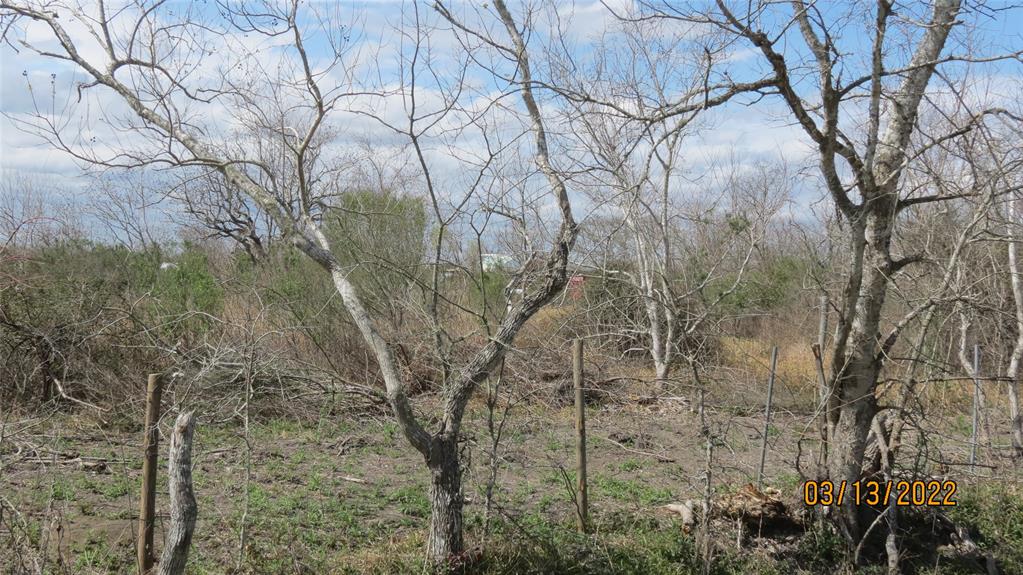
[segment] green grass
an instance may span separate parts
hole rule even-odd
[[[630,472],[639,470],[643,468],[642,463],[634,459],[631,458],[624,461],[619,467],[621,471],[626,472]]]
[[[124,540],[119,545],[113,544],[100,533],[90,533],[85,539],[72,545],[70,549],[73,559],[74,572],[89,570],[93,572],[115,573],[130,572],[134,567],[133,550],[128,540]]]
[[[606,497],[625,502],[635,502],[647,507],[668,503],[672,498],[672,492],[668,489],[651,486],[639,479],[621,479],[605,475],[597,474],[591,480],[595,497]]]
[[[976,543],[984,550],[992,552],[998,559],[1004,573],[1023,573],[1023,486],[1017,484],[990,483],[981,485],[961,486],[957,495],[957,505],[950,510],[952,517],[957,523],[970,526],[977,531]]]
[[[770,483],[784,494],[795,493],[802,486],[803,482],[802,478],[797,473],[781,473],[776,476],[773,479]]]
[[[663,524],[648,520],[597,517],[593,525],[596,535],[582,535],[576,532],[574,523],[553,521],[533,512],[515,521],[499,520],[493,525],[494,537],[483,551],[469,553],[464,564],[456,565],[451,573],[486,575],[682,575],[703,573],[703,563],[693,538],[682,533],[680,526],[673,522]],[[367,550],[344,559],[334,573],[349,573],[413,575],[430,572],[423,559],[421,535],[396,542],[384,550]],[[749,573],[772,575],[787,572],[749,554],[722,552],[715,557],[708,572],[714,575],[735,575]]]
[[[306,440],[310,429],[284,420],[252,427],[253,436],[285,438],[285,442],[260,453],[249,488],[248,552],[238,574],[303,573],[428,574],[423,555],[430,511],[427,474],[419,462],[407,458],[394,468],[398,479],[375,477],[357,452],[341,457]],[[593,471],[590,478],[592,534],[583,536],[575,532],[569,486],[575,486],[573,471],[539,467],[525,480],[499,484],[496,500],[501,509],[492,516],[490,536],[484,539],[481,491],[465,509],[467,560],[453,572],[484,575],[514,574],[683,575],[705,572],[696,540],[669,516],[652,510],[679,497],[659,467],[629,457]],[[1023,486],[993,483],[961,488],[958,506],[949,510],[956,522],[969,527],[979,546],[995,555],[1001,573],[1023,573]],[[717,533],[718,547],[708,571],[716,575],[844,574],[848,556],[843,539],[828,525],[814,525],[808,532],[787,543],[784,554],[770,559],[763,551],[735,550],[734,536]],[[199,490],[200,521],[189,564],[189,574],[228,573],[236,560],[243,496],[240,480],[231,490],[219,492],[225,464],[240,478],[239,454],[231,454],[209,461]],[[138,484],[137,474],[93,475],[65,468],[59,476],[34,478],[16,495],[43,510],[51,496],[69,516],[129,520],[135,515]],[[109,531],[93,533],[83,540],[80,535],[67,549],[66,572],[87,574],[131,572],[133,554],[128,537],[115,541]],[[967,566],[945,563],[935,572],[933,558],[915,557],[915,573],[967,573]],[[405,449],[399,436],[388,442],[386,424],[380,423],[380,438],[364,447],[363,452]],[[779,473],[771,483],[785,491],[798,490],[798,475]],[[44,515],[29,515],[30,540],[39,543]],[[227,445],[239,445],[237,432],[219,427],[213,436]],[[223,444],[200,435],[204,450],[216,449]],[[361,484],[339,479],[341,473],[365,478],[369,483]],[[480,488],[468,474],[464,489],[475,492]],[[555,435],[538,432],[539,449]],[[911,540],[906,537],[907,557],[912,557]],[[719,485],[719,494],[738,486]]]
[[[422,518],[429,517],[430,513],[430,502],[426,495],[424,488],[416,486],[408,486],[400,488],[393,492],[388,496],[388,500],[392,503],[396,503],[400,512],[409,516]]]
[[[566,444],[558,438],[554,437],[550,437],[547,441],[547,445],[546,446],[548,451],[558,453],[556,452],[560,452],[567,451],[568,448]]]
[[[308,461],[310,457],[309,452],[305,449],[299,448],[292,452],[289,461],[292,465],[297,466],[302,464]]]
[[[72,501],[76,499],[77,495],[76,486],[65,477],[56,477],[50,487],[50,497],[57,501]]]
[[[98,492],[110,499],[116,499],[128,494],[134,485],[130,479],[123,475],[109,477],[111,478],[98,484]]]

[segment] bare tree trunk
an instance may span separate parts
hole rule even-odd
[[[705,477],[699,535],[698,537],[702,564],[702,571],[705,575],[710,573],[713,559],[710,530],[710,519],[713,493],[712,482],[712,470],[714,439],[708,426],[704,425],[703,432],[705,439],[706,452],[705,467]]]
[[[659,385],[663,387],[670,374],[670,368],[668,363],[662,359],[655,358],[655,375]]]
[[[1009,208],[1008,213],[1008,257],[1011,285],[1015,310],[1015,317],[1017,336],[1012,352],[1009,366],[1007,371],[1008,383],[1008,393],[1013,450],[1016,457],[1023,457],[1023,417],[1020,412],[1019,387],[1020,364],[1023,359],[1023,284],[1019,267],[1018,256],[1017,236],[1018,198],[1010,197],[1008,204]]]
[[[458,455],[457,437],[447,438],[437,437],[432,443],[427,463],[431,473],[431,486],[430,490],[431,514],[428,547],[429,555],[435,564],[441,565],[463,552],[463,503],[461,489],[461,472]]]
[[[1015,457],[1019,458],[1023,458],[1023,415],[1021,415],[1019,393],[1019,386],[1018,367],[1016,372],[1011,375],[1008,385],[1008,391],[1010,415],[1010,421],[1012,437],[1012,446]]]
[[[652,260],[655,256],[651,254],[644,236],[644,232],[631,216],[626,220],[632,230],[635,240],[636,258],[639,269],[639,283],[637,287],[643,301],[648,323],[648,332],[650,336],[650,345],[649,352],[655,367],[655,375],[658,385],[663,387],[670,373],[670,347],[672,343],[664,332],[664,321],[667,310],[661,298],[667,294],[657,294],[655,287],[655,275]]]
[[[184,573],[197,516],[197,506],[192,484],[192,466],[191,455],[195,424],[194,412],[187,412],[178,416],[172,431],[168,461],[168,473],[170,497],[170,525],[167,532],[157,575],[180,575]]]
[[[831,480],[836,483],[844,481],[850,484],[860,479],[871,423],[877,413],[877,404],[873,392],[872,381],[876,381],[876,375],[870,366],[863,366],[846,377],[847,391],[842,393],[842,406],[839,411],[838,423],[835,427],[834,437],[830,438],[829,445],[833,450],[829,455],[829,473]],[[850,541],[858,542],[861,534],[859,515],[861,510],[855,505],[840,506],[839,511],[842,515],[840,522],[843,530]]]
[[[505,408],[499,422],[497,418],[497,407],[500,388],[503,381],[505,362],[503,357],[495,373],[491,376],[490,383],[487,393],[487,428],[490,440],[488,475],[485,491],[484,520],[483,533],[484,539],[489,539],[494,500],[494,492],[497,486],[498,474],[500,463],[499,447],[504,426],[511,408],[510,402]]]
[[[844,332],[836,342],[832,365],[834,391],[831,416],[833,420],[834,437],[829,438],[829,477],[834,482],[845,481],[850,484],[861,479],[868,436],[878,409],[874,392],[882,363],[877,346],[881,312],[885,301],[891,264],[890,245],[893,210],[879,206],[878,211],[868,214],[866,225],[853,231],[854,250],[863,255],[846,288],[846,316],[853,319],[843,327]],[[849,541],[857,545],[862,535],[860,516],[864,510],[854,505],[840,506],[840,526]],[[878,204],[895,202],[895,196],[888,195],[877,198]]]

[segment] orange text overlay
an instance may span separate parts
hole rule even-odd
[[[956,482],[948,480],[944,481],[931,480],[867,481],[854,482],[808,481],[803,484],[803,500],[805,505],[812,506],[818,505],[827,506],[855,505],[886,506],[893,504],[897,506],[955,506]]]

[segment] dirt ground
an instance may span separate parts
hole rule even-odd
[[[316,420],[268,419],[251,424],[248,451],[243,427],[235,421],[219,423],[200,416],[194,447],[194,480],[199,503],[199,517],[189,573],[323,573],[357,553],[367,562],[382,548],[419,549],[428,516],[427,474],[421,458],[407,443],[387,416],[326,415]],[[15,542],[28,540],[49,550],[48,560],[54,573],[131,573],[141,467],[141,430],[114,431],[90,416],[56,416],[20,422],[16,440],[3,444],[0,493],[20,515],[25,534],[4,526],[0,533],[0,563],[14,564]],[[703,496],[709,456],[700,418],[681,397],[654,401],[606,402],[588,407],[588,449],[591,513],[598,517],[628,516],[665,525],[674,520],[661,506]],[[575,431],[572,408],[541,406],[539,402],[513,406],[504,425],[492,515],[512,524],[571,521]],[[717,497],[756,481],[764,417],[753,405],[744,408],[709,408],[704,416],[715,438],[710,460],[711,482]],[[772,415],[764,483],[778,489],[789,505],[798,505],[802,487],[796,464],[809,471],[816,454],[809,414],[781,408]],[[471,544],[482,539],[490,441],[482,400],[476,400],[466,421],[464,447],[467,536]],[[161,452],[158,529],[166,518],[165,440]],[[1000,477],[1011,472],[1011,463],[999,463],[983,471]],[[966,472],[957,467],[945,470],[949,478],[966,480]],[[175,414],[164,414],[162,429],[165,433]],[[242,536],[246,541],[244,557],[238,553]]]

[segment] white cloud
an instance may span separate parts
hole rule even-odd
[[[346,98],[328,124],[340,134],[328,150],[340,157],[368,140],[383,154],[410,159],[407,140],[366,115],[344,110],[372,112],[390,124],[405,126],[409,101],[398,94],[400,65],[411,53],[410,39],[401,33],[411,22],[411,4],[397,1],[345,3],[340,16],[351,36],[347,64],[322,75],[323,86],[347,91],[353,76],[379,94],[362,94]],[[0,110],[16,119],[25,119],[40,107],[47,113],[53,88],[54,117],[66,121],[68,141],[86,143],[93,151],[112,156],[121,148],[158,151],[158,145],[130,131],[116,129],[134,116],[117,95],[103,87],[89,89],[78,105],[76,86],[84,77],[68,64],[4,46],[0,50]],[[778,101],[767,99],[750,108],[734,102],[708,113],[704,127],[685,146],[686,167],[699,172],[710,166],[779,159],[799,164],[812,160],[812,149],[805,135]],[[287,104],[297,103],[305,88],[295,52],[286,48],[292,39],[234,32],[203,37],[205,54],[177,63],[195,68],[187,82],[189,90],[217,86],[222,80],[259,85],[284,79],[287,87],[277,100]],[[465,78],[467,86],[458,110],[432,126],[424,137],[427,161],[451,198],[458,198],[475,175],[475,166],[485,151],[485,140],[478,128],[461,129],[469,113],[482,113],[506,87],[473,64]],[[75,160],[16,128],[8,117],[0,118],[0,166],[6,178],[22,174],[57,174],[71,184],[81,171]],[[226,99],[187,104],[179,95],[173,101],[189,113],[189,122],[213,138],[228,138],[239,129],[244,116]],[[561,25],[582,44],[617,23],[604,3],[593,1],[557,5]],[[457,81],[460,58],[458,39],[442,27],[433,34],[420,57],[430,59],[444,82]],[[520,113],[499,107],[487,111],[487,130],[493,145],[509,142],[525,128]],[[85,57],[103,67],[108,56],[79,21],[61,18]],[[420,114],[445,108],[444,93],[429,77],[420,75],[417,104]],[[308,37],[314,69],[321,73],[331,61],[322,34]],[[58,49],[41,23],[27,23],[26,39],[48,49]],[[514,150],[525,160],[519,171],[531,171],[532,138],[518,139]],[[730,63],[744,65],[759,58],[753,50],[740,50],[731,55]],[[552,141],[558,138],[556,111],[548,101],[543,106],[551,122]],[[469,19],[481,4],[459,2],[453,7]],[[421,7],[421,19],[432,24],[440,24],[437,13]],[[527,185],[530,200],[542,200],[542,187]],[[811,202],[817,191],[808,185],[800,201]],[[623,12],[631,8],[631,0],[616,0],[613,4]],[[519,109],[518,94],[512,94],[504,104]],[[264,91],[253,94],[269,103],[272,96]],[[331,2],[311,5],[325,10],[335,7]],[[114,29],[125,32],[126,17]],[[37,103],[25,86],[31,81]],[[482,49],[476,56],[491,62]],[[495,33],[504,33],[500,26],[491,26]],[[511,74],[506,61],[501,71]],[[542,47],[545,38],[533,39]]]

